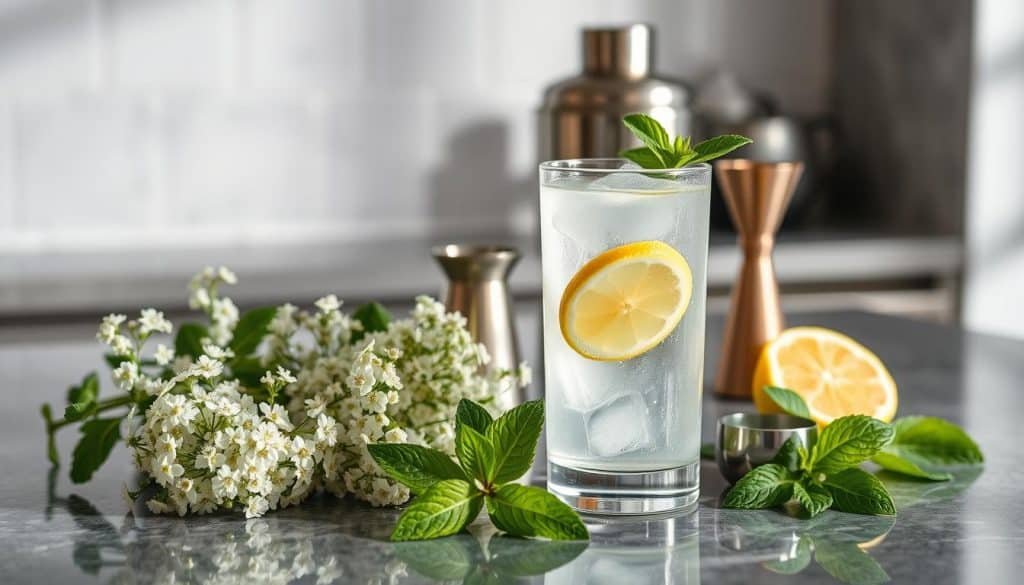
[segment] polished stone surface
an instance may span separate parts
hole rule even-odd
[[[687,583],[872,583],[889,579],[897,583],[1016,583],[1024,570],[1024,478],[1018,421],[1024,414],[1024,342],[965,333],[951,328],[858,313],[798,316],[791,322],[820,324],[843,330],[875,350],[890,367],[901,390],[900,414],[935,414],[962,423],[979,442],[988,460],[984,472],[962,472],[950,483],[919,483],[886,478],[901,510],[895,519],[828,512],[811,521],[795,520],[772,511],[720,510],[718,500],[726,486],[712,463],[704,462],[700,512],[683,518],[591,525],[592,541],[589,545],[521,541],[491,534],[484,523],[474,526],[473,534],[423,543],[396,545],[385,540],[398,513],[326,497],[252,521],[229,515],[184,519],[128,514],[119,492],[131,472],[126,450],[120,446],[101,473],[87,485],[70,485],[64,468],[51,478],[44,456],[42,425],[37,410],[41,401],[61,402],[65,388],[89,368],[101,366],[99,352],[88,328],[64,328],[11,338],[0,335],[0,371],[4,371],[5,400],[0,419],[0,583],[162,583],[185,582],[422,583],[440,580],[474,583]],[[716,416],[753,407],[748,403],[718,401],[706,394],[703,436],[710,441]],[[722,321],[710,320],[708,371],[714,369]],[[60,437],[61,451],[66,460],[75,439],[73,430]]]

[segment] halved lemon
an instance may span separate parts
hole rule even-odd
[[[686,259],[671,246],[659,241],[642,241],[615,247],[600,254],[581,267],[565,288],[560,303],[559,318],[562,335],[570,347],[586,358],[603,361],[624,361],[640,355],[657,346],[675,329],[688,307],[692,292],[692,274]]]
[[[763,347],[753,378],[753,398],[758,411],[764,413],[779,412],[778,408],[762,389],[767,385],[789,388],[800,395],[806,403],[813,419],[823,426],[844,415],[865,414],[889,423],[896,414],[898,400],[897,386],[879,358],[867,348],[842,333],[819,327],[795,327],[786,330]]]

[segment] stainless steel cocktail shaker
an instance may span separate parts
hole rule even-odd
[[[586,28],[582,34],[583,71],[580,75],[554,84],[546,90],[540,113],[540,160],[606,157],[615,157],[620,150],[641,145],[623,126],[621,120],[625,114],[637,112],[647,113],[659,121],[673,136],[693,134],[690,105],[691,91],[682,83],[653,76],[653,30],[649,25],[635,24],[618,28]]]

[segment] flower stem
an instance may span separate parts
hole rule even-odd
[[[127,393],[112,397],[97,403],[96,413],[97,413],[133,403],[133,399],[131,393]],[[63,418],[52,422],[48,421],[48,429],[51,433],[67,425],[77,421],[70,421]]]

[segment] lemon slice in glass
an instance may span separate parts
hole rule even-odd
[[[562,335],[570,347],[586,358],[603,361],[623,361],[639,356],[660,344],[677,326],[687,309],[692,293],[692,274],[686,259],[672,247],[660,241],[643,241],[624,245],[607,250],[589,261],[574,275],[564,290],[559,307],[559,319]]]

